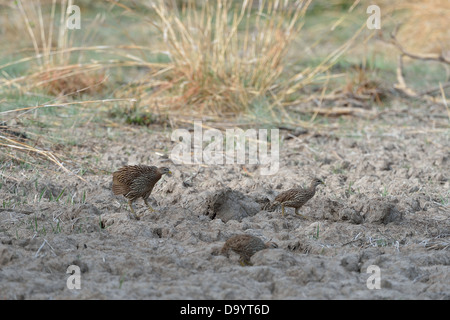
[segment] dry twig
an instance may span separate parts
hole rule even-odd
[[[398,29],[398,24],[391,34],[391,43],[395,45],[399,50],[401,52],[398,57],[398,63],[396,71],[397,78],[397,82],[394,86],[394,88],[406,96],[412,98],[419,98],[433,103],[437,103],[447,105],[444,95],[442,101],[435,97],[428,95],[432,92],[442,90],[441,88],[445,88],[450,86],[450,83],[441,84],[437,88],[433,88],[425,90],[421,92],[417,92],[408,86],[404,78],[403,58],[406,56],[415,60],[432,61],[440,62],[446,64],[450,64],[450,60],[441,53],[437,54],[432,53],[426,54],[413,53],[406,51],[396,38],[396,34]]]

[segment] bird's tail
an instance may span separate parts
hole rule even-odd
[[[116,195],[125,194],[129,192],[129,188],[127,186],[120,184],[115,184],[113,181],[112,190],[115,196]]]

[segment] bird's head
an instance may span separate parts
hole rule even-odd
[[[167,174],[169,176],[173,175],[172,174],[172,173],[169,168],[165,167],[161,167],[159,168],[158,169],[159,173],[162,175]]]
[[[323,180],[319,178],[315,177],[314,177],[311,182],[311,186],[315,187],[314,188],[319,185],[324,184],[325,184]]]
[[[278,245],[274,242],[268,241],[270,242],[265,243],[266,248],[268,248],[273,249],[278,248]]]

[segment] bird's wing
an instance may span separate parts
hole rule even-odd
[[[233,237],[228,239],[225,244],[223,250],[226,251],[230,250],[230,249],[234,251],[241,251],[243,247],[244,247],[251,237],[252,236],[248,235],[244,234],[246,235],[241,235]]]
[[[292,199],[299,190],[298,188],[293,188],[280,193],[274,200],[281,203]]]
[[[124,184],[128,186],[132,184],[135,179],[145,174],[154,173],[156,173],[157,169],[158,168],[154,166],[134,165],[136,166],[126,166],[121,168],[115,172],[113,174],[113,184],[115,183]]]
[[[142,194],[146,194],[150,195],[152,191],[154,186],[159,179],[155,179],[155,177],[154,176],[144,175],[140,175],[132,181],[130,188],[133,190],[141,190]]]

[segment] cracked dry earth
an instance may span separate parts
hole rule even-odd
[[[175,143],[170,140],[171,131],[155,127],[145,131],[142,127],[106,128],[100,126],[78,129],[79,144],[68,147],[80,162],[93,163],[98,170],[89,170],[82,176],[85,180],[51,169],[21,168],[8,161],[3,164],[0,194],[3,204],[0,215],[0,299],[450,299],[449,141],[450,135],[444,109],[423,110],[398,107],[371,120],[349,118],[343,123],[329,124],[326,129],[308,129],[297,136],[291,132],[280,131],[280,169],[275,176],[262,176],[257,165],[198,166],[173,164],[167,157]],[[112,172],[123,165],[136,163],[170,166],[173,177],[164,176],[155,187],[150,199],[157,212],[149,213],[141,200],[134,202],[136,212],[144,216],[138,221],[131,217],[124,198],[113,196],[111,190]],[[279,211],[267,211],[262,208],[281,191],[308,183],[310,173],[325,178],[326,185],[318,187],[316,195],[299,211],[309,219],[298,218],[289,207],[284,219]],[[278,248],[259,251],[251,258],[252,266],[240,266],[237,254],[227,258],[217,253],[230,236],[245,233],[278,243]],[[81,290],[67,288],[68,265],[80,266]],[[371,264],[380,268],[380,288],[370,290],[367,285]]]

